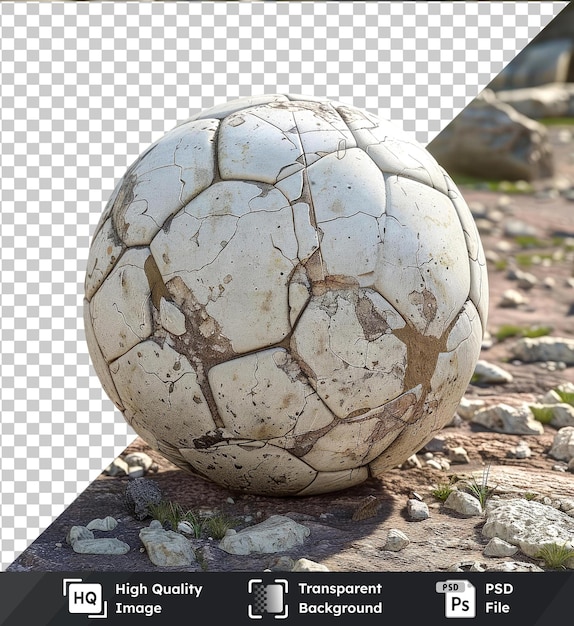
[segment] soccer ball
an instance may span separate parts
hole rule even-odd
[[[132,164],[111,195],[91,243],[85,283],[85,331],[91,358],[104,389],[135,431],[151,446],[181,468],[233,490],[264,495],[309,495],[345,489],[403,463],[451,420],[473,374],[486,324],[488,293],[485,257],[472,215],[452,180],[423,147],[406,138],[393,125],[357,108],[337,102],[289,94],[242,98],[201,112],[162,137]]]

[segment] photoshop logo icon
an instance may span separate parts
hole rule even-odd
[[[101,583],[86,583],[79,579],[63,579],[63,595],[68,597],[68,611],[72,614],[85,614],[90,618],[107,618],[107,601],[103,601],[103,591]]]
[[[252,597],[252,603],[248,605],[248,614],[251,619],[262,619],[264,615],[271,616],[276,619],[285,619],[288,615],[288,607],[285,601],[285,595],[288,591],[288,581],[284,579],[275,579],[274,582],[264,583],[262,579],[251,579],[248,583],[248,590]]]

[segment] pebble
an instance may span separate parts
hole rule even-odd
[[[491,557],[505,557],[514,555],[518,552],[518,548],[515,546],[497,537],[493,537],[484,548],[483,555]]]
[[[153,520],[150,524],[148,528],[144,528],[140,531],[139,536],[147,552],[148,556],[154,565],[162,567],[189,567],[195,560],[195,556],[190,541],[180,534],[172,530],[168,531],[164,530],[161,524],[158,520]]]
[[[503,231],[505,236],[513,238],[520,237],[537,237],[539,233],[537,228],[528,224],[522,220],[514,219],[508,219],[504,225],[504,229]]]
[[[153,464],[153,460],[150,456],[143,452],[136,452],[128,454],[124,458],[124,460],[130,468],[135,467],[142,467],[145,473],[150,470]]]
[[[421,521],[426,519],[430,516],[429,509],[427,504],[419,500],[414,498],[410,498],[407,502],[407,512],[408,516],[411,521]]]
[[[429,467],[434,468],[432,469],[442,470],[443,468],[440,462],[433,458],[426,461],[426,465]]]
[[[110,465],[104,470],[104,474],[112,477],[119,476],[123,476],[128,474],[129,468],[126,462],[120,457],[114,459]]]
[[[162,499],[162,493],[158,484],[152,480],[144,478],[136,478],[129,481],[126,487],[125,495],[127,504],[131,508],[136,519],[142,520],[150,516],[149,508],[150,504],[159,504]]]
[[[484,360],[479,360],[476,364],[473,376],[473,381],[480,384],[505,384],[513,381],[513,376],[508,372],[499,366],[488,362]]]
[[[74,542],[72,545],[74,552],[82,554],[93,554],[116,555],[123,555],[130,551],[130,546],[126,543],[116,538],[95,538],[93,539],[80,539]]]
[[[528,303],[528,299],[524,296],[518,291],[513,289],[506,289],[503,293],[498,305],[502,308],[516,308],[525,304]]]
[[[330,571],[327,566],[305,558],[299,558],[295,563],[291,571],[296,572],[328,572]]]
[[[544,337],[530,338],[525,337],[518,340],[511,348],[512,355],[516,358],[524,362],[562,362],[567,365],[574,365],[574,339],[567,337],[542,336]]]
[[[410,542],[409,538],[405,533],[400,530],[395,528],[391,528],[388,532],[385,545],[384,544],[383,550],[387,550],[395,552],[399,551],[405,548]]]
[[[493,431],[510,434],[535,435],[543,434],[544,428],[542,424],[535,419],[528,404],[524,404],[520,406],[511,406],[504,403],[501,403],[478,411],[473,417],[471,421]]]
[[[95,519],[89,522],[86,527],[89,530],[112,531],[117,525],[117,520],[110,516],[108,516],[102,519]]]
[[[508,452],[508,458],[524,459],[528,458],[532,455],[532,451],[526,442],[522,441],[517,444],[517,446],[512,449]]]
[[[445,508],[453,510],[460,514],[468,517],[481,515],[483,511],[479,500],[474,496],[468,493],[454,489],[448,496],[444,504]]]
[[[467,452],[463,446],[459,446],[448,449],[448,454],[450,463],[455,464],[466,464],[471,463]]]

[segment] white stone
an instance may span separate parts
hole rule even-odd
[[[518,552],[518,548],[515,546],[497,537],[493,537],[484,548],[483,553],[485,556],[494,557],[503,557],[512,556]]]
[[[420,500],[414,498],[410,498],[407,502],[407,513],[410,520],[415,521],[421,521],[426,519],[430,516],[428,505]]]
[[[568,426],[562,428],[555,434],[551,448],[548,453],[549,455],[558,460],[569,462],[574,456],[574,426]]]
[[[273,553],[288,550],[298,545],[302,545],[310,533],[309,528],[294,521],[286,516],[274,515],[254,526],[249,527],[233,534],[226,535],[219,544],[220,549],[231,554],[247,555],[254,553]]]
[[[95,538],[93,539],[77,539],[72,545],[74,552],[82,554],[96,554],[119,555],[126,554],[130,549],[130,545],[116,538]]]
[[[545,545],[555,543],[560,545],[565,544],[573,547],[574,519],[553,507],[519,498],[508,500],[490,500],[486,507],[486,514],[487,520],[482,529],[482,534],[489,538],[497,537],[513,545],[518,546],[523,553],[530,557],[537,558],[541,548]],[[565,564],[569,568],[574,568],[574,557]]]
[[[153,461],[151,457],[147,454],[143,452],[134,452],[126,455],[123,460],[127,463],[129,467],[139,467],[143,468],[145,472],[149,471],[153,465]]]
[[[88,523],[86,527],[88,530],[92,530],[109,531],[114,529],[117,525],[117,520],[111,516],[107,516],[101,519],[99,518],[93,520]]]
[[[512,381],[513,377],[511,374],[496,364],[490,363],[484,360],[479,360],[476,365],[473,377],[473,380],[478,383],[491,384],[504,384]]]
[[[506,289],[503,293],[498,305],[503,308],[515,308],[525,304],[528,302],[528,299],[520,292],[514,289]]]
[[[523,459],[531,457],[532,453],[531,449],[526,442],[523,441],[518,443],[516,447],[511,451],[511,456],[518,459]]]
[[[465,516],[477,516],[482,514],[482,508],[479,500],[474,496],[468,493],[456,490],[453,490],[446,499],[444,504],[445,508],[451,509]]]
[[[434,459],[430,459],[426,461],[426,465],[429,467],[434,468],[432,469],[442,470],[443,468],[441,464],[438,460]]]
[[[450,462],[454,464],[468,464],[470,461],[468,454],[465,448],[461,446],[456,446],[448,449],[448,454]]]
[[[561,361],[569,365],[574,365],[574,339],[560,337],[544,336],[537,338],[523,338],[517,341],[511,348],[512,353],[514,357],[524,362],[536,362]]]
[[[474,372],[487,323],[488,287],[485,256],[476,223],[458,188],[427,150],[390,123],[347,104],[293,94],[274,94],[238,99],[198,113],[159,139],[134,162],[112,193],[96,228],[86,267],[84,311],[85,334],[93,364],[105,390],[131,427],[154,449],[179,466],[232,490],[277,496],[312,495],[351,487],[401,464],[451,421]]]
[[[385,544],[382,550],[387,550],[396,552],[401,550],[405,548],[410,542],[410,541],[407,535],[399,529],[392,528],[388,531]]]
[[[129,468],[128,464],[121,457],[117,457],[109,466],[104,469],[104,474],[111,476],[120,476],[127,475]]]
[[[526,404],[516,407],[501,403],[496,405],[483,409],[475,413],[471,421],[494,431],[510,434],[521,434],[538,435],[544,433],[544,428],[542,424],[535,419],[528,405]]]
[[[92,531],[87,528],[83,526],[76,525],[71,527],[67,534],[66,539],[67,543],[73,546],[74,543],[79,540],[94,539],[94,535]]]
[[[328,567],[320,563],[304,558],[301,558],[296,560],[290,571],[297,572],[326,572],[330,571]]]
[[[195,560],[195,556],[190,541],[180,534],[174,531],[167,531],[163,529],[159,521],[153,520],[149,527],[141,529],[139,536],[145,548],[150,559],[154,565],[162,567],[186,567],[191,565]]]
[[[480,410],[484,408],[486,404],[484,400],[478,399],[470,399],[466,397],[462,397],[457,408],[457,412],[460,417],[465,420],[470,421],[475,414]]]
[[[180,521],[177,527],[177,531],[180,532],[191,535],[195,535],[195,531],[193,527],[189,522],[185,521]]]
[[[531,405],[536,409],[549,413],[550,417],[549,423],[553,427],[559,429],[568,426],[574,426],[574,406],[561,402],[550,403],[552,404],[539,403]]]

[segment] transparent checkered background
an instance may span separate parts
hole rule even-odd
[[[336,98],[392,120],[425,145],[567,4],[546,2],[351,2],[90,2],[20,3],[0,2],[0,193],[1,281],[0,566],[4,570],[136,436],[103,392],[89,360],[82,324],[83,281],[90,239],[104,205],[117,180],[145,147],[193,112],[236,97],[283,91]]]

